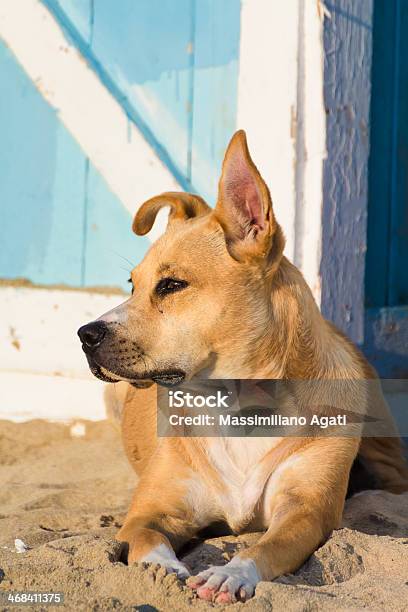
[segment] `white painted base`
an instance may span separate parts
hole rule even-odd
[[[127,295],[107,294],[69,290],[2,286],[0,290],[0,371],[6,371],[44,374],[54,376],[66,376],[72,378],[92,378],[77,333],[79,327],[99,317],[125,300]]]
[[[103,396],[106,385],[91,375],[76,330],[82,325],[97,318],[126,299],[125,295],[113,295],[79,291],[3,286],[0,290],[0,419],[8,419],[19,422],[35,418],[41,418],[57,421],[67,421],[78,418],[97,420],[106,418]]]
[[[0,404],[0,419],[5,419],[17,422],[22,422],[34,419],[44,419],[59,422],[67,422],[78,419],[83,419],[96,421],[106,419],[106,414],[103,395],[106,384],[96,380],[84,380],[72,378],[31,374],[25,374],[17,372],[0,372],[0,387],[1,391]]]

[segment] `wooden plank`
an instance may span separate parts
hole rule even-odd
[[[122,0],[113,5],[112,0],[98,0],[94,8],[94,22],[92,51],[113,80],[163,147],[167,150],[178,169],[187,177],[188,171],[191,92],[190,85],[192,68],[190,55],[191,43],[191,22],[192,0]]]
[[[306,31],[300,33],[306,25],[300,15],[304,3],[297,0],[286,0],[284,4],[269,0],[242,0],[238,93],[237,126],[246,130],[251,153],[256,164],[270,189],[277,219],[283,227],[286,239],[285,254],[293,262],[295,255],[295,226],[297,214],[297,200],[300,190],[297,178],[303,163],[299,152],[301,139],[301,126],[304,121],[302,104],[299,104],[301,91],[305,102],[307,85],[302,78],[300,67],[304,62],[300,47],[300,39],[307,45],[315,43],[321,48],[321,36],[309,35],[306,43]],[[322,105],[322,63],[313,61],[313,70],[320,85],[319,94],[313,98]],[[317,12],[317,5],[313,1],[309,10]],[[318,122],[322,110],[318,110],[315,115]],[[315,244],[315,251],[320,255],[319,245]],[[320,230],[320,217],[316,222]],[[314,152],[309,148],[310,153],[312,158]],[[323,130],[322,139],[326,138]]]
[[[85,157],[74,140],[59,121],[55,111],[48,105],[7,48],[0,42],[0,70],[3,82],[7,83],[0,97],[0,167],[1,171],[0,190],[0,204],[2,212],[0,262],[0,276],[7,278],[23,277],[40,284],[80,284],[83,259]]]
[[[240,0],[195,0],[194,29],[194,64],[193,105],[191,153],[191,182],[198,191],[211,202],[215,201],[223,156],[228,142],[236,128],[238,68],[240,33]]]
[[[119,294],[48,288],[32,288],[2,285],[0,289],[1,316],[0,321],[0,370],[82,378],[91,378],[87,362],[76,332],[80,326],[95,319],[127,299],[125,294]]]
[[[395,152],[395,70],[396,50],[395,46],[397,21],[395,0],[385,2],[378,2],[374,4],[372,75],[370,129],[369,190],[367,233],[366,273],[365,280],[367,307],[385,307],[388,303],[389,261],[389,244],[391,204],[393,189],[393,171]]]
[[[140,262],[150,245],[148,238],[138,237],[131,231],[132,216],[109,189],[101,176],[92,165],[89,164],[87,182],[87,202],[85,248],[85,263],[82,284],[87,287],[98,286],[107,286],[120,287],[129,294],[130,289],[127,281],[130,275],[130,270]],[[140,203],[135,203],[135,211]]]
[[[2,391],[1,418],[19,423],[35,419],[44,419],[54,422],[64,422],[88,420],[97,421],[107,418],[104,397],[105,386],[101,381],[49,376],[16,372],[0,372],[0,384]]]
[[[90,43],[92,33],[93,11],[95,0],[47,0],[49,4],[53,5],[63,11],[86,42]]]
[[[31,16],[24,23],[26,27],[17,32],[16,13],[12,0],[2,0],[11,6],[3,7],[2,16],[2,26],[15,49],[17,42],[19,58],[30,73],[40,73],[41,83],[44,79],[53,86],[42,93],[53,105],[58,97],[60,115],[92,159],[97,158],[99,168],[103,168],[113,189],[119,193],[122,201],[128,206],[128,186],[133,183],[133,192],[145,191],[144,199],[151,196],[151,191],[147,193],[151,180],[165,179],[166,185],[158,186],[159,191],[182,187],[189,191],[190,185],[186,177],[175,164],[169,153],[156,137],[144,119],[135,108],[130,99],[121,88],[123,83],[116,80],[116,73],[112,76],[91,49],[94,27],[95,0],[91,4],[91,43],[87,42],[55,0],[41,0],[47,8],[46,12],[36,0],[27,0],[26,12]],[[137,184],[126,166],[136,150],[141,172],[146,180]],[[40,35],[30,44],[22,45],[22,38],[36,34]],[[115,150],[114,158],[106,165],[106,159]],[[119,154],[121,170],[117,169]],[[67,96],[70,88],[75,95]],[[102,118],[103,122],[102,130],[99,124]],[[48,55],[44,60],[44,49]],[[29,57],[32,50],[35,57]],[[58,63],[58,70],[52,65]],[[133,212],[133,195],[131,209]]]
[[[364,351],[381,376],[391,378],[406,378],[408,374],[408,309],[401,306],[408,303],[408,147],[408,60],[407,56],[408,10],[407,2],[392,0],[388,2],[376,2],[374,13],[373,72],[372,90],[371,123],[370,185],[368,223],[368,248],[366,262],[366,315]]]
[[[396,58],[397,63],[395,93],[396,98],[395,109],[395,141],[393,182],[394,182],[391,202],[389,271],[388,290],[388,302],[390,306],[408,305],[408,5],[406,1],[397,0],[396,4],[398,36],[396,36],[397,51]]]
[[[371,118],[370,191],[368,225],[368,247],[366,267],[366,302],[368,307],[394,306],[408,304],[408,201],[408,90],[406,85],[408,81],[408,4],[399,0],[375,3],[374,25],[373,72]]]
[[[325,5],[330,13],[330,18],[325,18],[323,39],[325,55],[324,77],[325,81],[324,92],[327,117],[327,158],[324,164],[323,187],[323,214],[321,271],[322,285],[322,310],[324,315],[339,327],[356,342],[364,342],[364,306],[365,290],[364,283],[366,242],[367,202],[368,198],[369,116],[371,73],[371,57],[373,1],[353,2],[346,0],[336,0]]]
[[[375,367],[382,378],[397,379],[408,379],[408,354],[407,350],[408,342],[408,307],[388,307],[386,308],[371,308],[366,310],[364,352],[371,364]]]

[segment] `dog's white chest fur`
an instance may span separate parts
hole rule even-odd
[[[240,438],[214,438],[209,446],[208,457],[220,476],[225,487],[223,493],[218,495],[219,501],[223,508],[228,522],[232,528],[238,528],[248,522],[253,517],[254,509],[261,497],[267,481],[264,472],[261,468],[261,460],[267,452],[274,448],[279,442],[281,438]]]

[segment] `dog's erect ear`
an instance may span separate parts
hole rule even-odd
[[[218,202],[215,211],[217,217],[225,233],[227,246],[231,255],[238,260],[251,260],[257,258],[266,258],[273,250],[273,255],[282,254],[284,243],[282,231],[275,219],[269,190],[252,160],[249,153],[245,132],[241,130],[234,134],[225,154],[219,186]]]
[[[185,220],[205,214],[211,210],[204,200],[198,196],[193,194],[181,192],[167,192],[156,196],[143,203],[137,212],[133,222],[132,229],[138,235],[144,235],[149,232],[153,225],[157,214],[162,207],[170,206],[169,223],[174,221]]]

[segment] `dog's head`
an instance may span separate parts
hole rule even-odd
[[[152,380],[162,384],[176,384],[205,370],[210,375],[219,377],[236,375],[242,353],[248,354],[248,346],[256,347],[257,340],[265,334],[264,324],[268,319],[271,283],[281,260],[284,244],[283,234],[274,217],[269,191],[250,157],[244,132],[240,131],[233,136],[225,155],[216,208],[212,209],[198,196],[185,193],[165,193],[144,203],[138,211],[133,223],[133,231],[140,236],[149,232],[160,209],[164,206],[171,207],[166,232],[152,246],[143,260],[131,273],[132,296],[122,304],[93,322],[83,326],[78,332],[92,372],[105,381],[127,380],[136,385],[149,384]]]

